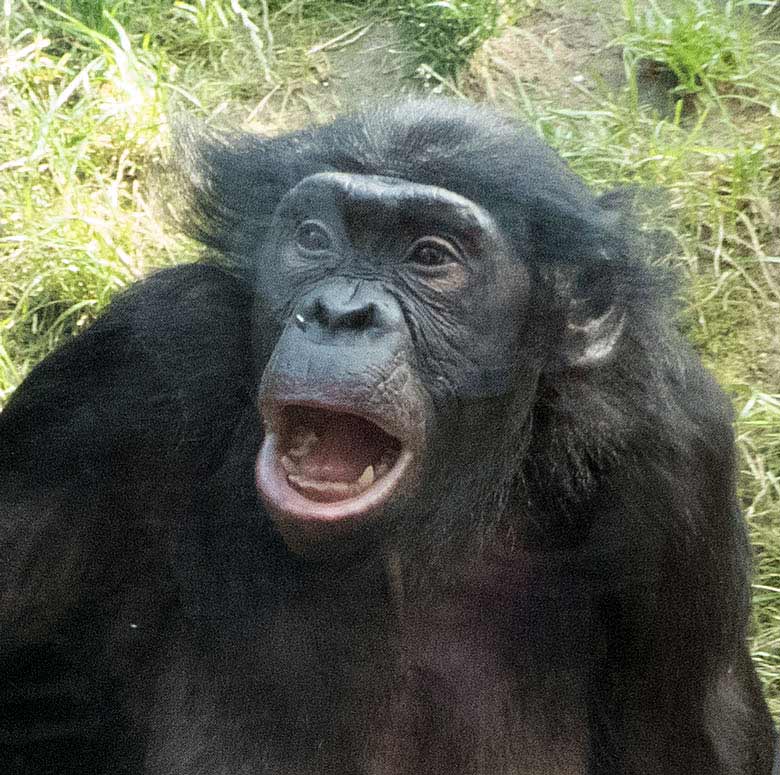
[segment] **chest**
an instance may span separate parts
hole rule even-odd
[[[175,724],[160,736],[157,760],[168,763],[175,757],[164,750],[190,750],[196,762],[180,769],[158,769],[162,772],[257,772],[303,775],[440,775],[581,775],[587,771],[587,718],[585,681],[573,664],[561,658],[539,663],[525,641],[530,623],[526,616],[503,616],[479,600],[437,594],[435,603],[417,603],[400,613],[377,601],[331,608],[283,605],[252,631],[207,644],[207,649],[172,667],[168,684],[162,688],[160,716]],[[175,708],[163,708],[173,698],[185,699]],[[204,749],[203,740],[210,740],[210,753]]]

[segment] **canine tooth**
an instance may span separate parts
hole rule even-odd
[[[375,477],[375,473],[373,465],[368,465],[365,469],[358,480],[358,485],[362,488],[366,488],[373,484]]]
[[[316,433],[312,432],[304,432],[302,431],[295,434],[291,445],[288,451],[288,455],[294,458],[300,458],[304,457],[310,453],[316,445],[318,441],[318,437]]]
[[[280,460],[281,465],[284,470],[289,474],[295,471],[297,467],[293,460],[287,455],[283,455]]]

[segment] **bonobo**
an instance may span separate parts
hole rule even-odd
[[[746,646],[749,552],[735,496],[734,451],[729,404],[669,321],[669,278],[642,258],[642,239],[614,195],[598,198],[531,131],[481,108],[443,101],[396,104],[281,137],[209,136],[186,150],[190,200],[186,228],[205,245],[203,262],[158,272],[117,298],[99,320],[33,369],[0,417],[0,762],[10,775],[771,775],[774,732]]]

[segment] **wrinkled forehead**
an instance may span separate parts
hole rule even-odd
[[[423,184],[388,176],[327,172],[312,175],[302,180],[281,201],[277,214],[281,219],[298,221],[308,218],[322,218],[342,226],[347,234],[357,230],[386,233],[395,229],[417,231],[427,233],[446,233],[459,237],[468,243],[477,242],[480,247],[497,246],[502,242],[499,228],[488,212],[472,200],[438,186]]]

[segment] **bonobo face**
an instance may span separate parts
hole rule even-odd
[[[326,173],[308,176],[285,196],[277,209],[262,256],[258,339],[265,342],[273,330],[280,333],[262,374],[259,396],[266,434],[257,462],[257,487],[287,544],[301,551],[360,533],[415,493],[430,459],[442,460],[435,448],[442,438],[457,435],[463,416],[477,405],[499,398],[509,389],[515,349],[528,296],[528,276],[522,265],[511,258],[506,244],[489,214],[476,204],[447,190],[388,177]],[[476,442],[465,433],[457,442],[466,445]]]

